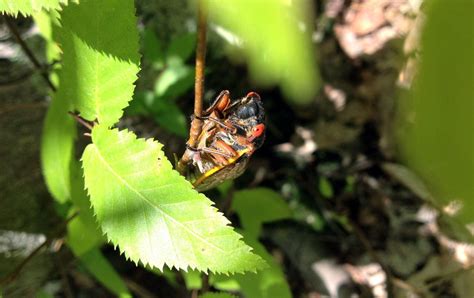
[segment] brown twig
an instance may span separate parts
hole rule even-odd
[[[206,42],[207,24],[207,14],[203,0],[198,0],[198,23],[197,30],[198,34],[197,39],[196,57],[195,68],[195,85],[194,108],[194,117],[191,123],[189,138],[187,144],[192,147],[196,147],[198,137],[201,132],[203,122],[200,118],[202,115],[203,97],[204,91],[205,69]],[[177,170],[182,174],[184,173],[186,166],[190,161],[190,157],[187,149],[178,163]]]
[[[4,17],[7,26],[14,37],[26,55],[34,66],[41,74],[44,79],[52,91],[56,91],[56,87],[53,84],[49,77],[48,73],[38,60],[25,42],[22,38],[18,30],[15,25],[9,17],[5,16]]]
[[[79,123],[91,131],[92,131],[93,127],[93,124],[90,123],[86,121],[86,120],[70,111],[67,113],[69,114]]]
[[[56,237],[51,237],[47,239],[29,254],[13,271],[1,279],[0,280],[0,286],[2,286],[15,280],[24,268],[36,255],[53,241]],[[67,224],[79,214],[80,213],[76,212],[68,218],[66,220],[60,228],[55,234],[59,235],[63,234]]]

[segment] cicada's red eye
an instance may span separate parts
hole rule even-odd
[[[253,129],[251,137],[250,136],[249,140],[252,141],[258,138],[263,135],[263,134],[265,130],[265,125],[263,124],[257,124]]]

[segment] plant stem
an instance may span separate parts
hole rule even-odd
[[[28,46],[22,38],[21,35],[15,25],[9,17],[5,16],[4,17],[7,26],[14,37],[26,55],[34,66],[40,73],[52,91],[56,92],[56,88],[51,81],[49,77],[48,73],[40,63]]]
[[[189,137],[187,144],[192,147],[196,147],[198,137],[201,133],[203,121],[199,119],[202,114],[202,105],[204,91],[205,71],[206,40],[207,26],[207,14],[206,9],[204,6],[204,0],[199,0],[198,3],[197,46],[196,51],[195,74],[195,84],[194,107],[194,117],[191,123]],[[190,156],[189,151],[187,148],[177,165],[177,169],[182,175],[185,171],[186,166],[190,161]]]
[[[15,280],[27,264],[41,251],[53,241],[56,237],[52,237],[47,239],[29,254],[13,271],[1,279],[0,280],[0,286],[7,284]],[[78,211],[68,218],[64,222],[59,229],[56,234],[58,235],[62,235],[67,226],[68,223],[78,215]]]

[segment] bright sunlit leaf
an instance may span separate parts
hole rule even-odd
[[[64,31],[62,35],[63,63],[62,79],[60,88],[64,88],[64,96],[72,99],[74,106],[83,118],[90,120],[97,119],[101,123],[109,126],[117,122],[122,115],[124,109],[132,98],[135,82],[139,68],[140,57],[138,51],[139,46],[134,4],[132,0],[105,0],[101,1],[89,0],[83,0],[78,4],[71,4],[65,8],[61,14],[61,21]]]
[[[19,13],[23,15],[30,15],[43,9],[49,10],[52,9],[60,9],[62,4],[67,4],[69,0],[0,0],[0,13],[6,13],[15,16],[17,16]]]
[[[318,90],[320,82],[315,61],[315,49],[311,42],[312,25],[307,14],[311,10],[309,1],[298,0],[294,1],[244,0],[234,0],[230,6],[228,1],[212,0],[207,0],[210,16],[215,22],[229,30],[242,41],[235,46],[242,47],[246,55],[253,80],[265,84],[279,84],[293,102],[302,104],[309,103]]]
[[[133,133],[126,131],[110,130],[99,124],[92,131],[92,144],[88,145],[82,157],[86,184],[97,219],[107,238],[133,261],[161,269],[165,265],[179,269],[193,269],[223,273],[253,271],[265,265],[262,259],[251,252],[251,248],[241,241],[241,237],[229,225],[229,221],[212,206],[212,202],[203,195],[196,192],[188,181],[176,172],[161,150],[162,145],[152,140],[137,139]]]

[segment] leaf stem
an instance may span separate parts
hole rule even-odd
[[[201,133],[203,121],[199,118],[202,116],[202,105],[204,91],[205,71],[206,42],[207,24],[207,14],[206,9],[204,6],[204,0],[198,0],[198,6],[197,43],[195,69],[195,84],[194,107],[194,117],[191,123],[189,137],[187,144],[192,147],[196,147],[198,137]],[[189,151],[187,148],[177,165],[177,169],[182,175],[185,171],[186,166],[190,161],[190,156]]]
[[[50,79],[48,73],[35,56],[31,50],[22,38],[16,26],[8,16],[4,16],[5,22],[7,26],[17,42],[20,46],[28,58],[34,66],[40,73],[52,91],[56,92],[56,88]]]

